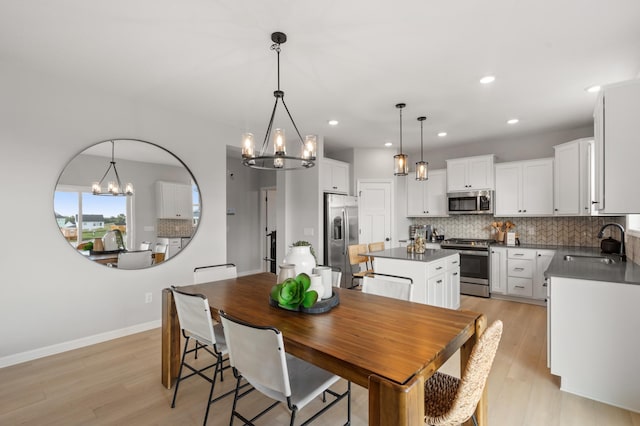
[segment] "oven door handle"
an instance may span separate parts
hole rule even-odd
[[[484,251],[466,250],[461,250],[460,249],[459,254],[464,255],[479,256],[488,257],[489,255],[488,251]]]

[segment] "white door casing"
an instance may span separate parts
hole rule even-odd
[[[385,248],[391,248],[392,234],[393,213],[392,204],[392,181],[387,179],[375,180],[363,179],[358,181],[359,233],[359,244],[365,244],[382,241],[385,241]]]

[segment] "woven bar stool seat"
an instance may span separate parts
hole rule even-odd
[[[501,337],[503,326],[502,322],[497,320],[482,334],[473,348],[466,368],[461,379],[442,373],[436,372],[425,382],[425,424],[433,426],[440,426],[457,425],[466,422],[470,417],[477,426],[474,413],[483,392],[498,346]]]

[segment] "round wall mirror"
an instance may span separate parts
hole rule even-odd
[[[190,171],[182,161],[166,149],[152,143],[134,139],[115,139],[97,143],[78,154],[67,164],[58,179],[54,196],[54,207],[55,219],[62,238],[66,239],[73,250],[91,262],[119,269],[139,269],[161,264],[176,256],[186,247],[196,231],[200,216],[200,199],[198,186]]]

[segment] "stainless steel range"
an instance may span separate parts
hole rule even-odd
[[[441,247],[444,249],[451,249],[458,250],[460,254],[460,292],[463,294],[490,298],[489,273],[490,269],[489,250],[490,244],[495,243],[495,240],[487,239],[449,239],[442,242]]]

